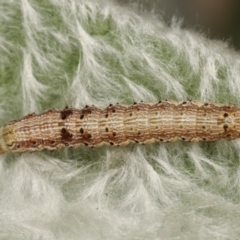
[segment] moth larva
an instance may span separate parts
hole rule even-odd
[[[180,103],[169,101],[161,101],[155,104],[145,103],[135,103],[130,106],[125,106],[118,104],[113,105],[111,104],[103,110],[94,106],[87,106],[80,110],[72,108],[66,108],[62,110],[51,109],[40,114],[30,114],[19,120],[11,122],[4,127],[0,129],[0,153],[11,152],[39,151],[43,149],[55,150],[66,146],[71,148],[80,146],[99,147],[105,144],[120,146],[126,145],[132,142],[143,144],[151,143],[157,141],[169,142],[177,140],[192,141],[205,141],[210,142],[222,139],[226,139],[230,140],[240,137],[240,108],[234,105],[223,106],[213,103],[201,103],[193,101],[187,101]]]

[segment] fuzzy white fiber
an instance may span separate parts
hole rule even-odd
[[[230,142],[222,140],[214,143],[191,143],[187,142],[159,143],[144,146],[138,145],[131,145],[124,147],[104,147],[97,149],[82,148],[19,154],[4,154],[0,156],[0,240],[11,240],[27,239],[31,240],[100,239],[118,240],[123,239],[134,240],[216,239],[240,239],[240,140],[235,140]],[[86,104],[104,107],[112,103],[130,104],[134,101],[156,102],[161,99],[170,99],[178,101],[189,99],[240,104],[240,55],[223,42],[210,40],[193,31],[182,30],[176,22],[169,28],[160,20],[149,14],[142,15],[112,1],[84,0],[0,0],[0,126],[4,125],[11,120],[18,119],[31,112],[40,112],[50,108],[63,108],[67,105],[82,109]]]

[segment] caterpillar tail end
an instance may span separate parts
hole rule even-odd
[[[0,144],[0,154],[2,154],[6,152]]]
[[[4,139],[3,132],[3,128],[4,130],[3,126],[1,129],[0,127],[0,154],[2,154],[6,152],[8,152],[6,151],[8,150]]]

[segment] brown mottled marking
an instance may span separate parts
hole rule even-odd
[[[129,106],[125,106],[118,104],[113,105],[111,104],[103,110],[93,106],[87,106],[80,110],[72,108],[66,108],[62,110],[51,109],[40,114],[30,114],[19,120],[13,121],[4,127],[0,128],[0,153],[9,152],[39,151],[43,149],[55,150],[66,146],[71,147],[88,146],[92,148],[101,146],[107,144],[117,146],[122,146],[131,143],[147,144],[156,141],[169,142],[177,140],[190,141],[205,141],[210,142],[222,139],[226,139],[230,140],[240,137],[240,108],[234,105],[224,106],[212,103],[201,103],[193,101],[185,101],[181,103],[177,103],[172,101],[161,101],[155,104],[139,102]]]
[[[63,120],[67,119],[71,114],[72,116],[72,109],[70,109],[67,107],[63,110],[62,110],[60,114],[61,114],[61,119]]]

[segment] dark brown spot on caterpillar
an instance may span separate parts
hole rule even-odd
[[[112,109],[112,112],[115,113],[117,111],[114,109]]]
[[[228,128],[228,127],[227,123],[226,125],[225,123],[223,127],[226,132]]]
[[[113,106],[111,103],[109,105],[110,107]]]
[[[210,103],[205,103],[204,106],[208,106],[209,104]]]
[[[116,132],[113,132],[113,136],[116,136]]]
[[[139,143],[139,141],[135,140],[135,143]]]
[[[85,142],[84,145],[87,146],[88,146],[88,143]]]
[[[89,138],[93,137],[92,136],[89,132],[88,137]]]
[[[114,145],[114,143],[112,142],[110,142],[110,145]]]
[[[80,128],[80,133],[83,134],[84,133],[84,129],[82,128]]]
[[[181,103],[184,105],[188,103],[185,101]]]
[[[108,114],[105,114],[105,118],[108,118]]]
[[[224,115],[223,115],[225,118],[228,117],[228,113],[224,113]]]
[[[83,113],[80,117],[80,119],[83,119],[84,117]]]
[[[67,108],[66,108],[62,111],[61,112],[61,119],[64,120],[69,117],[69,116],[73,114],[72,110]]]
[[[107,132],[110,130],[106,127],[105,130]]]
[[[71,136],[70,138],[71,135],[70,134],[66,129],[67,128],[62,128],[61,131],[61,136],[62,140],[70,140]]]

